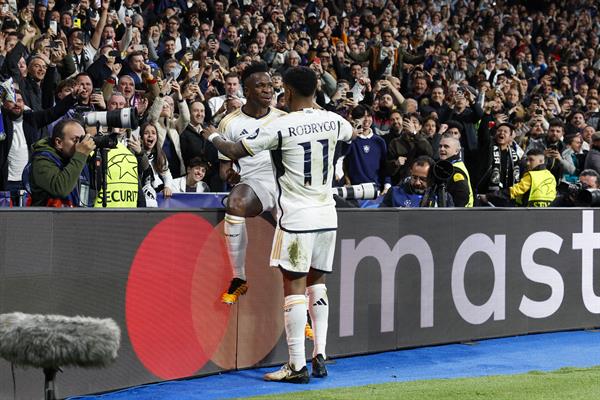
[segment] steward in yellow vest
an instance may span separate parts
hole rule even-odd
[[[527,154],[527,170],[524,174],[519,182],[510,188],[510,198],[522,206],[533,207],[548,207],[556,196],[556,181],[552,173],[546,169],[545,162],[545,157],[541,149],[532,149]]]
[[[453,164],[454,172],[447,185],[447,191],[452,196],[455,207],[473,207],[474,203],[474,198],[473,191],[471,186],[469,173],[465,165],[462,161],[460,157],[461,146],[459,140],[446,133],[440,141],[439,148],[439,156],[440,160],[445,160]]]

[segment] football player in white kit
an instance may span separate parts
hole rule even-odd
[[[234,185],[226,201],[226,213],[224,221],[224,232],[233,268],[233,278],[228,289],[221,297],[222,303],[235,304],[241,295],[245,294],[248,288],[245,272],[245,259],[248,240],[245,222],[245,218],[257,216],[266,211],[275,210],[275,184],[269,152],[264,151],[254,157],[233,161],[219,152],[221,178]],[[273,90],[268,66],[263,63],[253,63],[244,70],[241,77],[245,96],[247,101],[241,108],[227,115],[220,123],[218,129],[224,138],[235,143],[243,138],[255,137],[261,134],[261,127],[286,113],[270,106],[273,96]]]
[[[203,135],[232,160],[258,154],[265,149],[271,151],[277,188],[277,225],[270,258],[271,266],[280,268],[284,283],[284,320],[290,360],[281,369],[264,375],[264,380],[297,383],[308,383],[309,377],[305,358],[304,329],[307,320],[306,303],[308,297],[308,306],[314,332],[314,346],[312,362],[312,376],[323,377],[328,374],[325,366],[329,303],[324,276],[332,270],[337,226],[337,215],[331,189],[334,151],[338,140],[349,142],[353,136],[352,125],[337,114],[312,108],[317,81],[315,73],[307,67],[292,67],[284,75],[285,99],[290,113],[277,119],[261,129],[261,134],[254,137],[247,137],[236,143],[224,140],[212,127],[203,131]]]

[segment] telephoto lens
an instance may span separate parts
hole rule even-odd
[[[333,194],[338,196],[344,199],[351,200],[372,200],[377,198],[378,194],[377,183],[362,183],[364,184],[355,185],[344,187],[336,187],[332,188]]]

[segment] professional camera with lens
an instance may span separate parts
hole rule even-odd
[[[435,184],[440,184],[447,183],[450,179],[454,173],[454,169],[453,164],[446,160],[438,160],[433,166],[431,170],[431,175],[433,176]]]
[[[578,205],[590,207],[596,207],[600,206],[600,189],[591,189],[585,188],[581,182],[573,183],[563,182],[558,183],[557,191],[560,195],[567,196],[572,199]]]
[[[378,195],[378,191],[376,183],[364,183],[356,185],[344,187],[336,187],[332,188],[333,194],[347,200],[371,200],[376,199]]]
[[[109,111],[90,111],[90,107],[75,107],[75,116],[83,125],[90,126],[99,126],[111,128],[116,128],[135,129],[139,126],[137,111],[135,108],[126,108]],[[116,148],[118,141],[118,134],[114,133],[108,134],[99,134],[93,137],[96,147],[100,149],[105,149]]]
[[[94,112],[90,111],[82,115],[83,124],[89,126],[98,125],[113,128],[117,128],[136,129],[138,126],[138,119],[137,110],[134,108],[124,108],[111,111]]]
[[[102,148],[111,149],[116,148],[118,143],[118,134],[114,133],[108,134],[98,134],[92,138],[94,141],[98,149],[104,149]]]
[[[118,143],[118,134],[114,133],[108,134],[98,134],[92,137],[97,149],[111,149],[116,147]],[[81,136],[78,140],[82,140],[84,136]]]
[[[73,118],[77,120],[83,125],[85,125],[84,119],[84,115],[92,111],[92,107],[88,106],[76,104],[74,108]]]

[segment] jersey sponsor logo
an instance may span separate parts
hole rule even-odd
[[[337,128],[337,123],[334,121],[322,121],[324,122],[311,123],[307,124],[299,125],[295,127],[289,127],[288,129],[290,136],[298,136],[305,135],[313,133],[319,133],[336,130]]]

